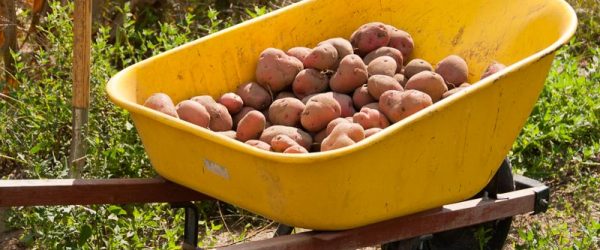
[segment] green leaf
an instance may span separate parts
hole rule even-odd
[[[80,230],[79,241],[79,246],[83,246],[92,235],[92,229],[89,225],[85,224],[87,225],[83,225]]]

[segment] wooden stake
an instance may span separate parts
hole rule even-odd
[[[74,178],[80,178],[82,168],[85,164],[85,156],[86,152],[85,141],[85,133],[88,120],[89,97],[90,65],[91,48],[92,0],[75,0],[74,27],[73,72],[72,70],[73,82],[73,135],[71,143],[70,161],[71,167],[71,176]]]

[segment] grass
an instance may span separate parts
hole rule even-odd
[[[570,0],[578,14],[580,25],[575,38],[558,53],[544,89],[528,121],[514,145],[509,157],[518,173],[542,180],[553,189],[551,208],[546,213],[533,216],[517,216],[507,246],[516,249],[595,249],[600,243],[600,88],[600,23],[599,19],[600,3],[596,0]],[[151,10],[132,15],[128,5],[112,10],[124,14],[123,24],[113,28],[107,20],[98,24],[93,43],[90,124],[86,138],[89,146],[83,177],[90,178],[147,177],[155,176],[127,112],[114,106],[105,96],[104,87],[109,78],[122,68],[206,34],[214,32],[246,19],[261,15],[287,2],[277,1],[235,1],[234,11],[222,12],[213,1],[167,1],[165,13],[173,14],[161,16]],[[53,10],[41,27],[44,40],[35,45],[36,50],[14,54],[19,60],[16,77],[21,87],[0,99],[0,177],[5,178],[65,178],[68,170],[66,161],[70,139],[71,108],[70,103],[72,28],[70,17],[72,5],[60,5],[56,1],[51,3]],[[179,246],[183,232],[183,214],[164,204],[14,208],[6,220],[9,226],[23,231],[19,239],[21,246],[37,249],[53,249],[146,248],[173,249]],[[233,207],[215,202],[198,203],[201,213],[201,245],[207,247],[240,241],[257,236],[271,225],[269,221]],[[23,11],[20,18],[25,18],[28,13]]]

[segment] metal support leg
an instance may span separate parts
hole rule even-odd
[[[196,249],[198,244],[198,224],[199,216],[197,207],[193,203],[189,202],[182,203],[175,203],[170,205],[174,208],[185,208],[185,219],[184,236],[183,249]]]

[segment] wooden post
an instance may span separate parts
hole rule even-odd
[[[0,13],[2,15],[7,19],[7,23],[1,23],[5,26],[3,31],[2,38],[3,42],[2,47],[3,56],[5,72],[6,77],[5,77],[7,85],[5,87],[2,91],[5,92],[10,88],[14,88],[17,84],[14,78],[15,68],[15,63],[11,54],[11,51],[18,51],[17,43],[17,39],[16,28],[17,24],[16,13],[15,0],[2,0],[1,7],[0,9],[4,9]]]
[[[91,20],[92,1],[88,0],[75,0],[74,27],[73,72],[72,70],[73,82],[73,125],[72,123],[73,134],[71,144],[71,149],[69,161],[71,165],[71,176],[74,178],[79,178],[83,167],[85,163],[86,146],[85,145],[85,133],[88,120],[89,96],[90,67],[91,47]]]

